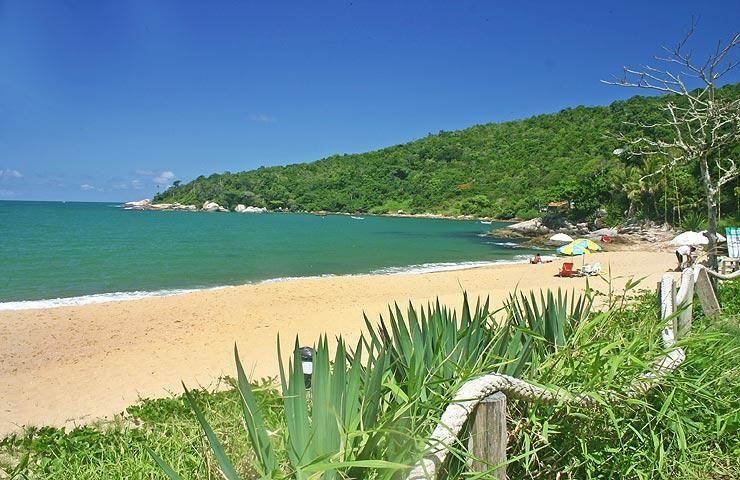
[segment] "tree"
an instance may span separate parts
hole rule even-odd
[[[655,58],[663,64],[665,68],[657,68],[647,65],[638,70],[624,67],[622,76],[606,83],[626,87],[656,91],[669,96],[668,100],[661,108],[663,115],[658,120],[636,122],[643,133],[636,137],[623,134],[616,135],[633,155],[663,158],[661,165],[653,171],[644,175],[642,179],[662,174],[679,166],[699,163],[700,181],[706,202],[710,263],[713,269],[717,267],[716,243],[718,203],[721,187],[737,177],[739,172],[734,160],[729,156],[740,139],[740,99],[732,99],[718,94],[718,81],[740,64],[740,60],[733,58],[734,50],[740,43],[740,33],[736,33],[726,42],[718,42],[717,47],[704,62],[696,63],[686,45],[695,31],[694,23],[681,41],[673,48],[663,47],[668,56]]]

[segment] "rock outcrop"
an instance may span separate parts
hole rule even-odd
[[[247,206],[246,206],[242,204],[238,204],[235,208],[234,212],[241,213],[263,213],[267,212],[267,209],[263,207]]]
[[[151,203],[151,199],[142,199],[144,200],[134,201],[124,203],[122,207],[127,210],[143,210],[148,209]]]
[[[530,236],[549,233],[552,230],[545,225],[544,225],[541,218],[536,218],[529,220],[510,225],[507,228],[515,232],[525,235]]]
[[[602,228],[589,232],[586,236],[586,238],[596,241],[600,240],[603,236],[607,236],[611,239],[616,239],[618,236],[618,232],[616,229],[606,228]]]
[[[203,212],[204,211],[211,212],[227,212],[230,211],[226,208],[219,205],[218,203],[210,201],[205,201],[202,207]]]
[[[196,211],[197,207],[194,205],[185,205],[178,203],[151,203],[151,199],[146,199],[142,200],[129,202],[124,203],[122,207],[127,210],[139,210],[162,211]]]

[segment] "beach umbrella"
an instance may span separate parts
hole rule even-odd
[[[564,255],[574,256],[579,255],[584,255],[593,251],[601,250],[601,247],[593,241],[585,239],[579,239],[572,242],[557,249],[557,252]]]
[[[682,233],[674,238],[669,242],[672,245],[679,245],[677,246],[685,245],[689,246],[704,245],[708,244],[709,242],[708,238],[704,234],[700,232],[691,231],[687,231]]]
[[[572,242],[568,244],[561,247],[557,249],[557,252],[563,255],[573,256],[584,255],[589,250],[582,246],[574,243],[576,242]]]
[[[726,242],[726,238],[721,234],[718,231],[716,234],[716,239],[717,243],[721,243]],[[701,233],[706,236],[707,230],[703,230]]]
[[[598,251],[602,250],[602,247],[593,241],[588,239],[583,238],[573,241],[576,243],[591,251]]]
[[[548,240],[556,242],[569,243],[574,241],[574,239],[568,235],[564,233],[558,233],[554,235]]]

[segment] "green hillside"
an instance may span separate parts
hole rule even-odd
[[[640,182],[639,178],[656,165],[640,158],[619,158],[611,152],[622,146],[608,134],[617,131],[637,133],[623,122],[637,119],[646,120],[660,116],[659,105],[666,97],[634,97],[603,107],[577,107],[522,120],[474,126],[463,130],[439,133],[408,143],[361,154],[336,155],[310,163],[257,169],[250,171],[202,176],[187,184],[175,185],[155,197],[156,202],[176,202],[199,205],[210,199],[230,208],[240,203],[273,209],[385,213],[400,210],[411,213],[469,214],[502,218],[534,216],[547,202],[569,199],[579,208],[573,214],[586,218],[599,206],[606,207],[612,218],[620,218],[629,208],[643,216],[674,221],[681,212],[700,211],[702,204],[696,173],[689,168]],[[725,213],[737,210],[736,183],[726,187],[722,208]],[[721,94],[740,98],[740,83],[722,88]]]

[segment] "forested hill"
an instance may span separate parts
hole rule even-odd
[[[264,168],[238,173],[215,174],[173,187],[155,197],[156,202],[199,204],[211,200],[230,208],[242,203],[271,209],[384,213],[400,210],[410,213],[472,214],[508,218],[533,216],[546,202],[579,198],[585,216],[588,209],[608,204],[615,212],[626,208],[628,202],[638,202],[638,208],[650,209],[650,199],[628,189],[640,169],[651,168],[640,159],[615,157],[613,151],[622,146],[607,133],[629,129],[624,122],[660,116],[659,107],[664,98],[635,97],[605,107],[571,107],[554,114],[541,115],[522,120],[478,125],[459,131],[432,133],[424,139],[361,154],[336,155],[310,163]],[[663,198],[652,198],[652,206],[658,212],[658,206],[676,196],[667,192],[668,183],[673,183],[682,196],[698,197],[698,185],[691,174],[673,176],[672,182],[667,181]],[[737,98],[740,97],[740,84],[725,86],[720,93]],[[648,194],[657,195],[654,188]]]

